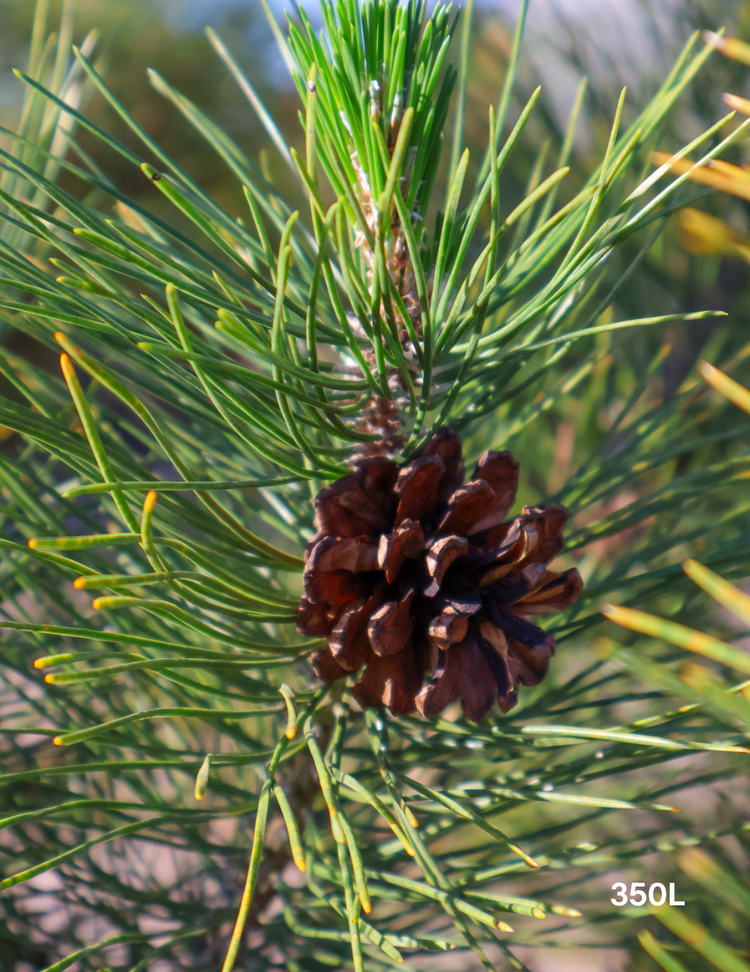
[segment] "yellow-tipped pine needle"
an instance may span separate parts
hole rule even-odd
[[[339,819],[342,830],[348,849],[353,869],[355,886],[360,903],[364,912],[370,914],[372,909],[363,861],[353,832],[345,815],[341,812]]]
[[[737,256],[750,263],[750,238],[738,232],[726,222],[701,210],[685,206],[679,212],[679,221],[678,240],[683,249],[694,255],[701,256],[706,255]]]
[[[75,357],[76,349],[60,331],[54,337],[64,350],[60,358],[61,370],[96,463],[104,479],[110,481],[115,479],[113,468],[110,459],[98,433],[97,427],[88,402],[79,382],[71,357]],[[132,530],[136,530],[137,522],[120,490],[113,490],[111,494],[127,526]]]
[[[156,583],[164,580],[169,576],[165,571],[143,574],[115,575],[104,575],[96,574],[79,577],[74,582],[74,587],[79,590],[84,590],[97,587],[107,587],[112,589],[135,586],[139,586]]]
[[[698,370],[701,375],[709,384],[737,406],[750,414],[750,391],[740,384],[706,361],[701,361],[698,366]]]
[[[194,791],[194,798],[198,801],[202,800],[208,786],[211,761],[211,754],[207,754],[200,768],[196,777]]]
[[[685,158],[677,159],[665,152],[653,152],[650,157],[652,164],[657,166],[668,165],[670,170],[678,175],[688,174],[691,181],[708,186],[720,191],[750,200],[750,172],[738,166],[716,159],[711,159],[704,163],[697,163]]]
[[[146,495],[143,506],[140,531],[141,533],[141,544],[145,553],[153,567],[156,569],[162,568],[162,563],[158,553],[153,539],[152,528],[152,518],[154,509],[158,499],[158,493],[151,489]]]
[[[71,653],[65,653],[61,654],[46,656],[36,659],[33,664],[34,668],[38,669],[42,669],[55,666],[73,661],[75,659],[75,655]]]
[[[704,41],[726,57],[744,64],[750,65],[750,45],[734,37],[725,37],[712,31],[706,30],[703,34]]]
[[[306,862],[300,833],[294,813],[284,790],[280,785],[274,784],[273,791],[286,825],[293,861],[300,872],[306,872]]]
[[[713,598],[741,619],[746,624],[750,625],[750,597],[715,573],[698,562],[689,558],[683,565],[683,569],[690,578]]]
[[[407,854],[411,857],[415,857],[415,852],[411,843],[402,830],[395,821],[388,820],[389,827],[402,845]]]
[[[408,805],[404,804],[404,813],[411,827],[415,828],[415,829],[419,827],[419,822]]]
[[[128,595],[114,595],[112,596],[102,596],[95,599],[92,603],[92,607],[96,610],[113,609],[126,606],[138,605],[140,598]],[[167,602],[158,602],[162,604]]]
[[[336,807],[330,805],[328,806],[330,826],[335,843],[343,845],[346,842],[343,830],[341,826],[339,815]]]
[[[734,110],[746,115],[750,115],[750,100],[730,93],[724,93],[721,98],[727,106]]]
[[[694,630],[682,625],[659,618],[641,611],[621,606],[605,605],[601,612],[608,618],[621,626],[684,648],[746,673],[750,674],[750,657],[746,653],[702,632]]]
[[[287,685],[283,682],[278,690],[284,699],[286,705],[287,717],[287,725],[285,735],[287,739],[292,740],[296,737],[297,731],[297,722],[298,716],[294,704],[294,691]]]
[[[495,921],[495,925],[498,930],[508,933],[513,933],[514,929],[509,925],[499,919]]]

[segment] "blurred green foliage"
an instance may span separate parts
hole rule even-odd
[[[93,61],[116,96],[123,101],[148,134],[182,165],[222,205],[237,209],[244,206],[241,192],[225,167],[218,163],[210,147],[151,86],[146,69],[153,68],[215,120],[253,158],[258,160],[271,143],[248,102],[222,64],[204,34],[200,13],[190,16],[191,5],[181,0],[76,0],[74,41],[79,44],[93,29],[98,35]],[[279,59],[261,4],[254,2],[219,7],[205,18],[206,23],[215,23],[229,47],[239,55],[257,90],[288,136],[299,131],[297,96],[287,77],[279,87]],[[35,6],[25,0],[3,0],[0,6],[3,30],[0,42],[0,76],[3,80],[4,106],[0,118],[7,128],[18,115],[24,85],[10,74],[11,68],[23,67]],[[118,156],[84,133],[81,143],[124,191],[136,199],[152,195],[148,181]],[[90,118],[127,144],[133,145],[132,134],[102,98],[94,95],[86,106]],[[51,28],[59,23],[61,2],[50,0],[49,21]]]

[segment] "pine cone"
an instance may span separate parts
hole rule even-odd
[[[303,634],[326,637],[329,647],[312,658],[316,674],[330,682],[366,666],[353,691],[362,706],[387,705],[395,714],[405,714],[417,707],[426,716],[434,715],[459,696],[466,716],[479,721],[496,701],[503,712],[516,705],[518,684],[534,685],[543,680],[556,645],[553,637],[528,620],[531,616],[563,610],[577,598],[583,584],[577,569],[554,573],[545,566],[560,550],[568,511],[558,504],[524,508],[514,520],[502,521],[515,500],[519,466],[509,452],[487,452],[480,458],[471,480],[463,484],[463,462],[460,438],[446,427],[435,434],[416,458],[401,467],[383,456],[359,459],[351,473],[320,492],[315,501],[318,534],[308,543],[298,627]],[[435,674],[423,687],[427,670]]]

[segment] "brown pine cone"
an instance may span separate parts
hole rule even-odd
[[[568,511],[558,504],[524,508],[514,520],[502,521],[515,500],[519,466],[509,452],[486,452],[479,460],[472,479],[464,484],[461,440],[453,430],[444,427],[431,438],[418,457],[400,467],[384,456],[357,460],[351,473],[320,492],[315,501],[318,534],[308,543],[298,627],[303,634],[326,637],[329,647],[312,658],[316,674],[330,682],[366,666],[352,691],[365,707],[387,706],[398,715],[418,709],[426,716],[434,715],[459,696],[466,716],[480,721],[496,701],[504,712],[516,705],[518,684],[533,685],[543,680],[556,645],[553,637],[528,620],[531,616],[563,610],[577,598],[583,584],[577,569],[555,574],[545,566],[560,550]],[[423,687],[427,670],[435,674]]]

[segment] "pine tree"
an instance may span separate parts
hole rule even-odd
[[[226,212],[162,151],[106,86],[84,48],[69,56],[63,31],[56,66],[43,51],[43,10],[37,23],[23,121],[11,151],[2,150],[2,314],[32,351],[0,350],[2,371],[13,389],[0,402],[4,534],[2,540],[4,871],[0,960],[47,970],[120,968],[263,969],[386,968],[435,951],[463,950],[468,968],[526,968],[517,946],[562,947],[603,927],[604,944],[643,949],[666,969],[681,967],[631,911],[610,906],[612,874],[661,853],[658,881],[674,880],[674,860],[706,886],[697,917],[723,937],[709,911],[715,886],[747,912],[740,867],[721,850],[728,835],[748,849],[740,801],[727,795],[718,825],[675,810],[684,790],[730,779],[746,767],[747,721],[742,693],[681,665],[684,647],[745,672],[739,651],[708,650],[714,640],[678,640],[679,652],[648,640],[675,632],[653,621],[623,633],[600,617],[603,601],[616,602],[615,621],[680,610],[692,589],[678,561],[703,546],[702,562],[733,577],[747,574],[747,512],[732,482],[747,475],[746,431],[692,374],[670,398],[658,396],[664,348],[647,335],[638,368],[627,354],[627,335],[714,311],[613,321],[610,309],[674,210],[697,198],[684,157],[706,164],[745,134],[728,115],[652,170],[648,161],[671,110],[711,53],[693,38],[652,102],[626,127],[622,93],[603,158],[584,184],[567,190],[569,136],[551,175],[537,167],[521,204],[505,207],[501,179],[534,111],[538,90],[515,116],[512,97],[526,11],[523,4],[498,106],[488,110],[487,143],[479,160],[462,146],[471,17],[421,0],[321,0],[322,35],[297,7],[285,33],[271,20],[301,100],[299,150],[289,146],[218,35],[209,39],[251,101],[297,187],[291,200],[209,117],[155,73],[152,84],[212,147],[245,192],[246,213]],[[475,472],[464,487],[457,457],[440,454],[442,499],[417,516],[421,491],[410,485],[411,521],[429,534],[471,494],[484,504],[452,531],[465,558],[478,532],[495,529],[491,583],[525,584],[519,598],[554,583],[543,569],[553,553],[582,592],[522,647],[546,646],[549,676],[499,697],[503,710],[457,705],[392,712],[394,677],[377,698],[356,692],[346,664],[336,680],[319,680],[310,657],[343,657],[329,615],[316,636],[305,619],[305,548],[320,529],[341,546],[343,515],[372,514],[373,468],[398,476],[430,464],[448,435]],[[85,153],[81,132],[137,166],[154,187],[152,209],[129,199]],[[107,100],[134,136],[131,148],[92,123],[69,95],[79,79]],[[509,453],[502,472],[520,469],[519,506],[570,511],[571,521],[550,531],[549,557],[532,553],[545,538],[543,516],[507,508],[495,456]],[[443,602],[418,629],[435,642],[414,686],[418,690],[451,640]],[[563,421],[577,430],[575,463],[554,470],[554,431]],[[509,594],[500,612],[510,627],[525,617]],[[723,947],[718,968],[745,968],[739,953]],[[325,521],[324,502],[333,495],[338,519]],[[380,492],[395,531],[393,495]],[[734,925],[735,946],[747,948],[747,932]],[[481,665],[466,684],[484,686]]]

